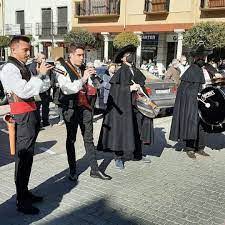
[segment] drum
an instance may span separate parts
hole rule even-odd
[[[140,112],[147,117],[152,118],[154,118],[159,114],[160,110],[160,109],[155,103],[145,96],[143,96],[139,94],[137,94],[136,97],[136,104],[137,108],[139,111]]]
[[[208,86],[199,93],[198,98],[198,103],[199,115],[202,121],[206,126],[209,132],[221,132],[225,130],[225,87]]]

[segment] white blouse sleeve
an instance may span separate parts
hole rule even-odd
[[[83,83],[81,79],[77,80],[75,80],[72,82],[68,74],[65,76],[61,74],[57,73],[56,74],[59,85],[60,88],[65,95],[75,94],[79,92],[82,89]],[[61,67],[57,67],[60,69],[65,71],[65,69],[64,68],[60,66]]]

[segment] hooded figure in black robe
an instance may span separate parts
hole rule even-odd
[[[206,83],[205,76],[203,70],[208,72],[208,77],[211,79],[214,75],[216,71],[211,65],[205,63],[206,56],[212,53],[212,50],[206,49],[203,43],[199,43],[194,49],[192,49],[191,53],[194,58],[194,62],[186,71],[182,76],[180,85],[177,92],[172,121],[170,134],[169,139],[175,141],[185,141],[186,145],[185,149],[189,157],[195,159],[195,152],[204,156],[210,156],[204,152],[205,144],[205,133],[203,128],[201,122],[198,112],[198,102],[197,98],[198,94],[202,89],[204,84]]]
[[[120,50],[115,57],[115,63],[121,63],[121,59],[124,60],[121,67],[110,80],[111,87],[107,104],[107,109],[104,118],[100,134],[98,145],[98,150],[109,151],[115,152],[116,155],[121,161],[124,154],[129,155],[133,154],[134,160],[142,160],[142,144],[153,144],[153,120],[143,115],[136,109],[135,102],[135,94],[138,89],[139,85],[146,91],[144,87],[145,81],[145,77],[141,71],[133,66],[132,65],[134,61],[134,54],[136,50],[135,46],[129,45]],[[134,85],[132,81],[136,83]]]

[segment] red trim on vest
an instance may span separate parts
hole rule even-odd
[[[87,85],[86,87],[87,91],[87,95],[93,96],[97,94],[97,89],[94,87],[88,84]]]
[[[11,114],[21,114],[34,111],[37,109],[36,104],[35,102],[11,102],[13,103],[9,103],[11,111]]]

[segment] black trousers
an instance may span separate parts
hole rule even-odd
[[[186,151],[194,151],[203,150],[205,148],[206,142],[206,133],[203,128],[200,122],[198,125],[198,132],[196,140],[188,139],[190,140],[185,140],[186,146]]]
[[[93,141],[93,112],[86,109],[82,107],[78,107],[74,109],[70,109],[63,107],[63,115],[66,126],[67,133],[66,146],[68,162],[71,174],[76,174],[76,159],[75,148],[74,144],[75,144],[78,126],[79,124],[83,138],[86,154],[90,164],[91,170],[96,171],[98,171],[98,166],[95,154],[95,149]]]
[[[34,112],[23,113],[25,114],[14,115],[15,120],[16,124],[16,147],[15,170],[15,180],[17,196],[17,199],[20,203],[26,200],[26,194],[28,190],[28,186],[33,160],[35,142],[39,131],[39,125],[38,120],[37,111],[32,111]]]
[[[49,113],[50,109],[49,111],[50,99],[50,90],[47,91],[43,93],[40,93],[40,95],[41,101],[36,103],[37,104],[38,118],[40,122],[42,118],[43,124],[44,125],[49,123]],[[42,105],[42,114],[40,117],[40,108]]]

